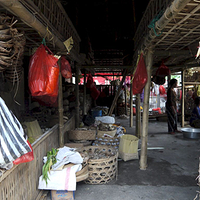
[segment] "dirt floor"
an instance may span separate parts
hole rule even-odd
[[[103,185],[90,185],[83,182],[77,183],[77,188],[75,194],[75,200],[122,200],[120,199],[134,200],[193,200],[200,189],[197,185],[198,183],[196,179],[198,175],[200,148],[200,139],[185,139],[182,133],[178,133],[174,135],[167,134],[167,122],[158,121],[154,119],[149,120],[148,155],[148,161],[147,159],[148,166],[146,170],[140,170],[139,159],[127,161],[126,162],[120,159],[118,161],[118,176],[108,183]],[[116,122],[118,122],[127,129],[127,134],[135,134],[135,120],[132,128],[129,127],[129,119],[124,119],[116,118]],[[139,154],[140,156],[140,148],[141,142],[139,139]]]

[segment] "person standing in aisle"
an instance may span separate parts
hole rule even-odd
[[[176,105],[177,98],[176,93],[174,89],[175,88],[177,87],[177,79],[171,79],[169,85],[169,87],[167,91],[167,98],[166,107],[166,111],[168,118],[168,133],[173,134],[175,134],[175,132],[181,132],[177,130],[177,103]]]

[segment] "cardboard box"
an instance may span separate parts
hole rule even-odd
[[[51,200],[75,200],[75,191],[59,190],[51,190]]]

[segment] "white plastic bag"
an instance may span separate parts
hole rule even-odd
[[[98,121],[103,122],[101,123],[114,124],[115,122],[115,118],[110,116],[104,116],[100,117],[95,117],[95,125],[97,123],[98,125]]]

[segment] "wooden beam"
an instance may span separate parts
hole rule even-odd
[[[140,105],[141,103],[140,94],[137,94],[136,97],[136,136],[139,138],[141,138],[141,114]]]
[[[184,85],[200,85],[200,82],[184,82]],[[182,82],[183,82],[183,81],[182,80]]]
[[[193,56],[190,50],[177,50],[179,51],[175,50],[177,51],[171,50],[167,50],[169,51],[156,51],[154,52],[154,56],[158,57],[161,56],[169,56],[184,55],[189,55]]]
[[[84,85],[83,98],[83,115],[84,115],[88,114],[86,112],[86,70],[84,70]]]
[[[182,77],[182,97],[181,102],[182,106],[181,104],[182,108],[181,117],[182,115],[181,120],[182,124],[181,122],[181,127],[184,127],[185,120],[184,115],[185,115],[184,110],[185,105],[184,107],[185,101],[184,102],[185,97],[184,99],[185,93],[185,84],[184,80],[185,74],[185,70],[182,70],[182,75],[181,73]]]
[[[79,69],[77,65],[76,68],[76,77],[75,75],[76,79],[75,88],[76,96],[76,100],[75,105],[76,103],[75,108],[75,119],[76,119],[75,123],[75,127],[78,128],[79,126],[79,87],[78,83],[79,77]]]
[[[104,69],[108,69],[106,68],[111,69],[124,69],[129,68],[130,70],[133,66],[132,65],[128,66],[119,66],[121,65],[116,66],[112,65],[114,66],[108,66],[110,65],[107,66],[93,65],[88,66],[90,65],[82,65],[81,67],[82,69],[87,68],[92,68],[96,69],[94,68],[99,69],[99,68],[102,69],[100,68]]]
[[[148,76],[148,79],[146,85],[144,89],[144,94],[143,111],[142,129],[141,140],[141,146],[140,163],[140,169],[142,170],[146,170],[147,166],[147,147],[148,133],[148,129],[149,111],[149,97],[150,93],[151,77],[151,71],[153,60],[153,54],[151,50],[152,49],[148,49],[147,54],[145,58],[146,67]]]
[[[132,86],[132,82],[130,85],[130,127],[133,127],[133,95]],[[131,76],[130,79],[131,81]]]
[[[63,108],[63,97],[62,82],[62,77],[61,72],[60,70],[59,76],[59,87],[58,100],[58,104],[59,120],[59,147],[63,147],[64,145],[64,136],[63,127],[64,129],[63,113],[64,109]],[[61,61],[59,58],[58,63],[59,67],[61,70]]]
[[[111,116],[113,112],[115,106],[117,102],[117,100],[119,96],[119,94],[121,90],[123,83],[125,80],[127,72],[127,69],[125,69],[123,75],[122,81],[120,82],[120,86],[118,87],[118,91],[116,93],[113,101],[110,109],[108,115]]]
[[[125,94],[125,115],[127,115],[127,99],[126,88],[126,86],[124,90]]]

